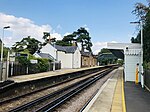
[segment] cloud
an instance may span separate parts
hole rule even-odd
[[[98,54],[101,50],[103,48],[107,48],[107,43],[109,42],[95,42],[94,44],[93,42],[92,50],[94,54]],[[116,41],[112,41],[109,43],[118,43]]]
[[[57,33],[53,33],[52,35],[51,33],[51,38],[56,38],[57,40],[61,40],[62,38],[62,36],[61,35]]]
[[[92,50],[94,54],[98,54],[98,51],[99,53],[102,48],[106,48],[107,46],[107,42],[95,42],[97,43],[93,43]]]
[[[72,33],[67,32],[63,35],[66,36],[72,34]]]
[[[61,37],[61,35],[57,33],[53,33],[52,28],[51,26],[47,24],[45,25],[37,25],[31,20],[26,18],[20,17],[16,17],[12,15],[8,15],[3,13],[0,13],[0,21],[1,25],[0,23],[1,30],[4,26],[8,26],[8,25],[12,28],[8,29],[10,34],[9,36],[5,35],[4,41],[5,45],[10,47],[11,46],[16,42],[21,40],[23,38],[29,36],[33,37],[40,41],[43,41],[42,36],[43,38],[43,32],[50,32],[53,37],[54,35],[57,40],[57,38],[60,39]],[[5,31],[7,34],[8,32],[7,30],[7,32]]]
[[[86,24],[81,27],[84,27],[89,33],[89,29],[90,30]]]
[[[61,30],[62,29],[61,25],[57,25],[57,27],[56,28]]]

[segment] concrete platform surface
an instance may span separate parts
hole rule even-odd
[[[150,112],[150,92],[147,90],[142,88],[140,84],[136,85],[135,83],[131,82],[125,82],[125,87],[124,85],[125,89],[125,97],[127,112]]]
[[[123,68],[121,67],[111,72],[112,76],[112,77],[107,80],[103,85],[99,91],[88,105],[83,112],[123,112],[127,111],[125,109],[124,95],[122,79],[123,75]]]
[[[85,70],[96,68],[99,68],[103,66],[96,66],[94,67],[90,67],[75,69],[63,69],[52,71],[40,73],[26,75],[14,76],[8,78],[8,80],[12,80],[18,83],[23,82],[35,80],[43,78],[50,77],[54,76],[61,75],[74,72]]]

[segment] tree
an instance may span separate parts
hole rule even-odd
[[[56,42],[57,45],[68,46],[72,46],[74,42],[75,43],[81,43],[81,51],[84,52],[85,50],[89,50],[87,51],[92,52],[91,48],[92,46],[91,37],[89,36],[89,32],[84,28],[83,27],[79,28],[76,32],[75,30],[73,33],[66,36],[65,35],[63,39]]]
[[[147,62],[145,63],[150,62],[150,57],[149,59],[150,55],[150,51],[149,53],[150,49],[150,34],[149,36],[150,32],[150,2],[148,2],[148,6],[144,5],[145,4],[139,3],[135,4],[135,9],[131,12],[134,14],[135,14],[138,19],[138,20],[143,22],[143,45],[144,57],[144,61]],[[132,37],[131,40],[132,43],[141,43],[141,33],[139,29],[139,32],[136,38]]]
[[[149,6],[147,6],[141,3],[136,3],[135,5],[135,9],[131,12],[134,14],[135,14],[138,19],[144,21],[146,18],[146,16],[149,11]]]
[[[5,61],[7,58],[7,56],[9,48],[8,48],[4,46],[2,47],[4,47],[3,50],[3,57]],[[0,54],[1,52],[1,48],[2,44],[1,46],[2,42],[0,39]]]
[[[61,40],[57,40],[56,42],[56,45],[67,46],[72,46],[74,39],[75,35],[70,34],[66,36],[63,36],[65,37]]]
[[[46,43],[50,41],[50,33],[48,32],[43,32],[44,36],[43,34],[43,39],[44,39]]]
[[[90,52],[92,52],[91,48],[92,46],[91,37],[89,36],[89,32],[84,28],[82,27],[78,29],[76,33],[75,31],[74,34],[76,34],[76,38],[77,42],[80,42],[81,44],[81,52],[84,52],[85,49],[89,51]]]
[[[116,63],[117,59],[117,57],[112,54],[109,50],[109,49],[104,48],[102,49],[101,50],[98,54],[98,58],[97,58],[100,65],[103,65],[112,64]]]
[[[13,46],[12,49],[16,52],[21,52],[26,51],[30,53],[30,54],[34,54],[35,52],[40,50],[42,46],[42,43],[34,38],[32,38],[29,36],[25,38],[23,38],[20,42],[16,42]]]

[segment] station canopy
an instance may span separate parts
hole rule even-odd
[[[126,43],[107,43],[107,49],[108,49],[117,57],[121,59],[124,59],[124,50],[127,49],[140,49],[141,48],[140,44]]]

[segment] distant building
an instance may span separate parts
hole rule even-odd
[[[97,66],[97,57],[92,54],[93,53],[87,52],[81,52],[81,67],[90,67]]]
[[[53,61],[54,59],[50,54],[46,53],[34,53],[33,55],[38,58],[45,58],[50,60]]]
[[[99,54],[97,59],[99,63],[99,65],[103,65],[112,64],[116,62],[117,61],[117,57],[115,56],[111,53],[101,53],[103,54]]]
[[[60,61],[61,63],[61,67],[64,68],[81,68],[81,54],[79,48],[76,46],[64,46],[54,45],[54,46],[50,44],[45,45],[41,50],[41,53],[47,53],[51,55],[56,61]]]

